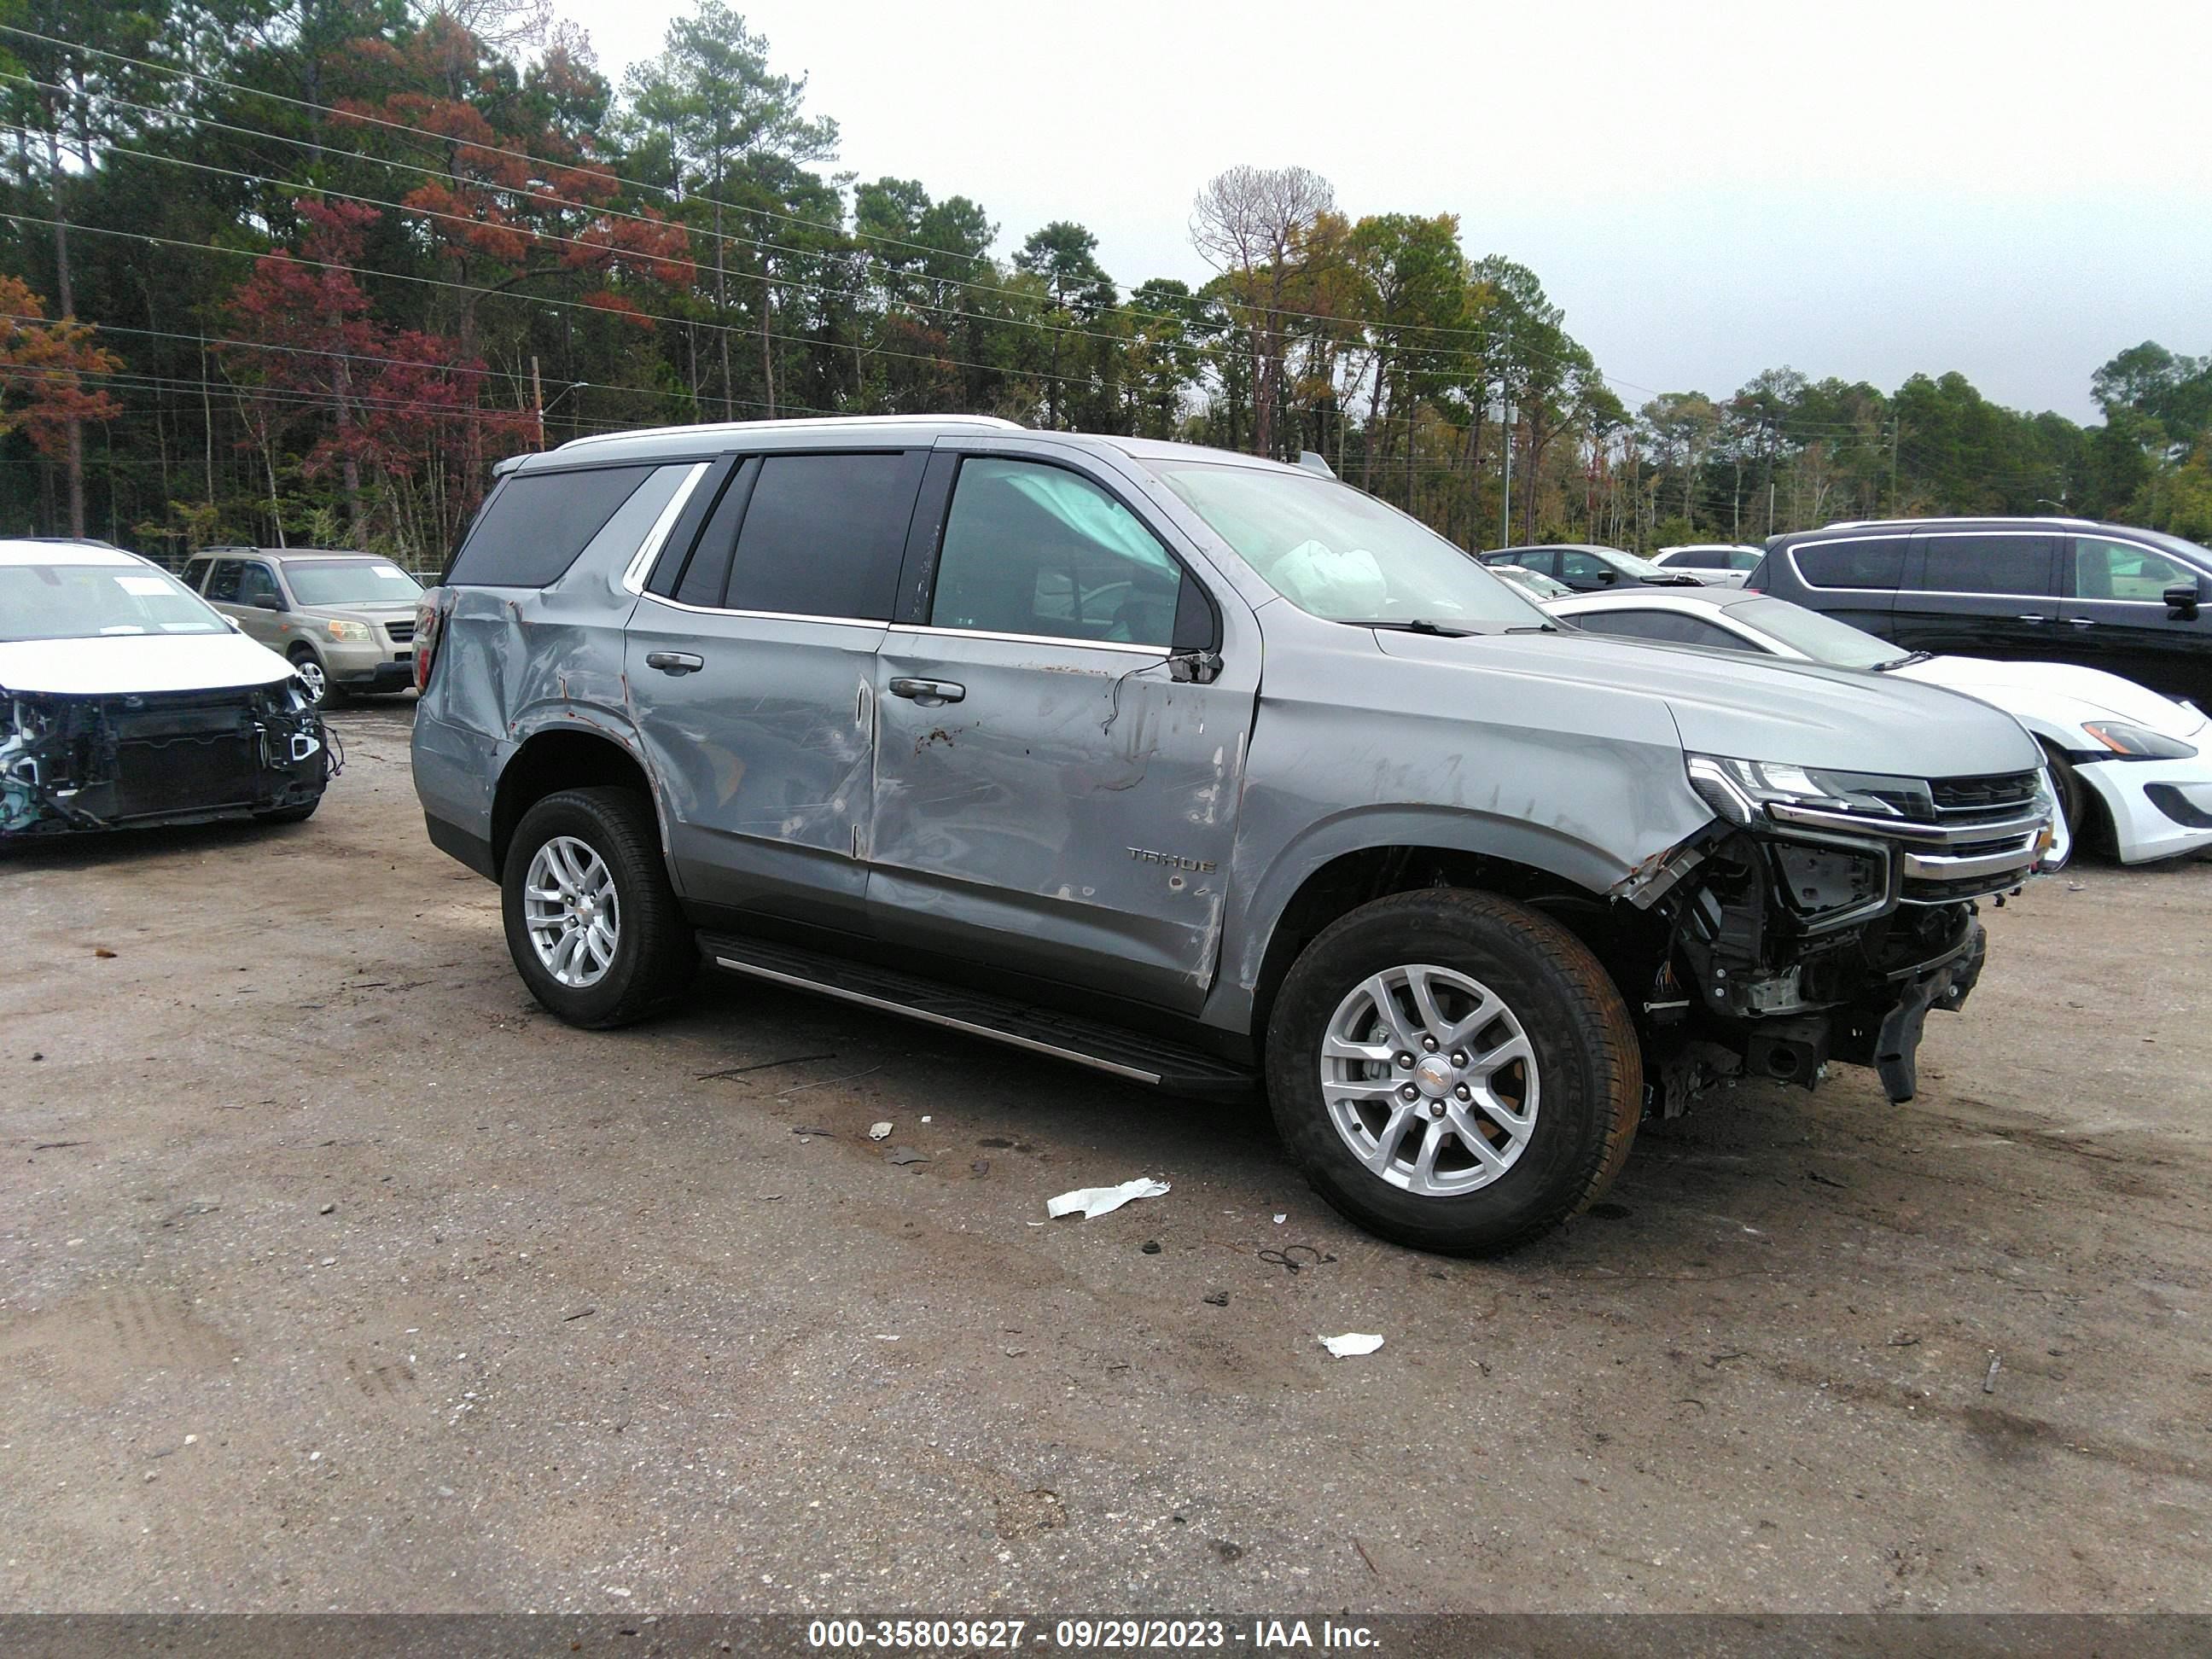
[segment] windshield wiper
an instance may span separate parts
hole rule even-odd
[[[1365,626],[1439,637],[1455,638],[1472,636],[1473,630],[1447,627],[1428,620],[1417,618],[1402,621],[1370,621]]]
[[[1502,632],[1510,635],[1537,633],[1557,633],[1561,630],[1554,624],[1545,623],[1533,625],[1514,625],[1504,628]]]
[[[1932,659],[1935,653],[1926,651],[1917,651],[1876,665],[1875,672],[1887,672]]]

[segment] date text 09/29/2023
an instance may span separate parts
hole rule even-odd
[[[969,1650],[1046,1647],[1052,1650],[1106,1651],[1167,1651],[1237,1650],[1261,1653],[1324,1650],[1373,1651],[1379,1646],[1376,1633],[1367,1626],[1328,1620],[1258,1619],[1237,1623],[1218,1619],[1061,1619],[1047,1625],[1042,1620],[903,1618],[813,1620],[807,1626],[807,1645],[818,1650]]]

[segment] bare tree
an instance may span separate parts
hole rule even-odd
[[[1255,453],[1271,454],[1276,445],[1284,378],[1285,294],[1294,284],[1298,249],[1322,215],[1334,210],[1334,191],[1326,179],[1302,167],[1267,169],[1241,164],[1211,179],[1194,198],[1190,225],[1191,241],[1202,258],[1225,276],[1251,340]]]

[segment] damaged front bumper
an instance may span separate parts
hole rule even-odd
[[[82,696],[12,693],[0,688],[0,838],[7,839],[277,814],[312,805],[342,763],[334,739],[292,680],[263,686],[163,693]]]
[[[1877,812],[1748,802],[1644,870],[1626,897],[1665,932],[1641,1013],[1658,1110],[1671,1116],[1714,1082],[1745,1074],[1814,1085],[1832,1060],[1872,1067],[1892,1101],[1908,1101],[1917,1091],[1917,1051],[1928,1012],[1961,1008],[1978,978],[1987,947],[1976,901],[2019,890],[2051,844],[2048,781],[2032,772],[1917,784],[1910,799]]]

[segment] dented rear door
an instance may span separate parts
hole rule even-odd
[[[867,910],[878,937],[1188,1013],[1199,1009],[1217,965],[1239,784],[1261,666],[1254,635],[1192,674],[1175,649],[1219,628],[1216,605],[1112,474],[1000,444],[996,453],[939,453],[922,506],[916,516],[921,575],[911,549],[902,607],[876,661],[876,766]]]
[[[731,471],[672,591],[642,594],[627,628],[623,661],[635,722],[664,794],[670,855],[679,888],[692,902],[865,932],[865,862],[872,787],[872,684],[925,453],[902,450],[775,453],[743,459]]]

